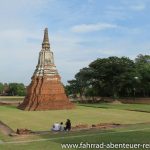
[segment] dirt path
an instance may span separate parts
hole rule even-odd
[[[20,101],[6,101],[2,100],[4,101],[0,100],[0,106],[17,106],[22,102]]]
[[[10,135],[11,133],[15,133],[14,132],[11,128],[1,121],[0,122],[0,131],[5,135]]]

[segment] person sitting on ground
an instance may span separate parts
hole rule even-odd
[[[64,131],[63,122],[60,123],[60,127],[59,131]]]
[[[51,130],[54,131],[59,131],[60,129],[60,124],[58,123],[54,123]]]
[[[63,129],[65,129],[65,131],[70,131],[71,129],[71,122],[68,118],[65,125],[67,126]]]

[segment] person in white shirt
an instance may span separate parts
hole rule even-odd
[[[61,124],[57,123],[54,123],[51,130],[54,131],[64,131],[63,122],[59,123]]]
[[[61,122],[60,125],[60,131],[64,131],[63,122]]]
[[[60,129],[60,124],[58,123],[54,123],[51,130],[54,131],[59,131]]]

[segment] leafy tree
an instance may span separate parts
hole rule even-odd
[[[4,83],[4,88],[3,95],[8,95],[9,89],[9,85],[6,83]]]
[[[134,62],[128,58],[124,57],[119,58],[117,57],[110,57],[108,58],[98,59],[90,64],[89,66],[94,69],[95,75],[94,73],[94,77],[97,82],[97,87],[98,89],[103,91],[99,91],[100,96],[101,95],[105,94],[107,96],[112,96],[115,98],[121,95],[119,94],[121,93],[128,93],[129,91],[128,89],[129,87],[131,92],[133,88],[132,81],[133,80],[136,73],[135,74],[135,69]]]
[[[139,54],[135,59],[135,63],[138,65],[146,64],[150,64],[150,55],[145,55]]]
[[[99,58],[91,63],[90,62],[89,67],[81,69],[75,76],[75,80],[68,81],[69,85],[67,85],[67,88],[69,92],[76,95],[79,93],[82,98],[83,94],[85,96],[90,96],[94,98],[96,96],[105,96],[117,98],[118,97],[125,97],[146,96],[150,96],[150,55],[141,55],[140,53],[134,61],[126,57],[116,57],[116,56],[105,58]]]
[[[67,90],[69,94],[74,94],[74,96],[78,96],[76,95],[79,94],[81,98],[82,98],[82,97],[85,93],[86,88],[89,86],[90,86],[90,81],[92,73],[92,69],[91,71],[90,68],[84,68],[82,69],[75,75],[75,79],[73,80],[68,81],[69,85],[66,86]]]
[[[139,79],[141,82],[140,87],[137,89],[139,89],[139,93],[143,95],[141,96],[150,96],[150,55],[143,55],[141,54],[137,56],[135,60],[136,69],[138,73],[140,78]]]
[[[84,95],[86,88],[87,88],[91,85],[91,81],[93,72],[90,68],[84,68],[80,70],[75,76],[76,81],[78,84],[79,93],[81,97]]]
[[[4,89],[4,87],[3,83],[0,83],[0,94],[2,94]]]
[[[10,83],[9,86],[9,90],[8,94],[13,96],[17,95],[20,96],[24,96],[25,94],[25,88],[24,84],[20,83]]]
[[[68,81],[69,85],[66,86],[66,88],[68,95],[72,95],[73,97],[77,97],[77,95],[79,92],[79,82],[78,84],[77,80],[70,80]]]

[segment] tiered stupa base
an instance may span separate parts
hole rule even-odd
[[[18,107],[19,109],[32,111],[39,110],[53,110],[66,109],[70,109],[74,108],[74,104],[71,103],[67,97],[64,90],[63,86],[60,81],[59,78],[61,77],[57,76],[50,78],[52,77],[33,77],[32,81],[27,90],[27,95],[24,100]]]

